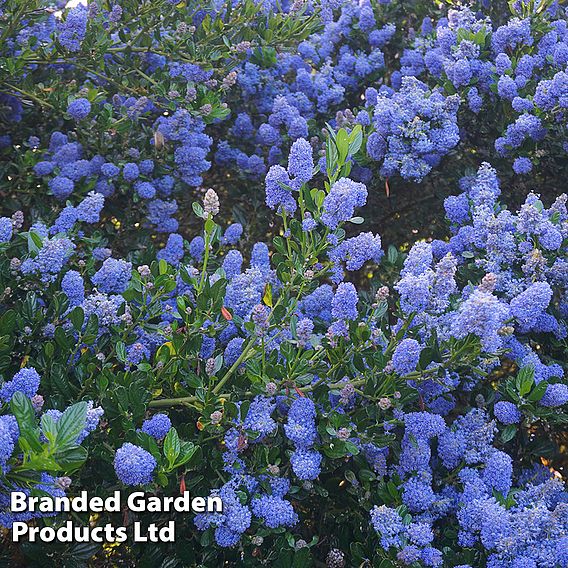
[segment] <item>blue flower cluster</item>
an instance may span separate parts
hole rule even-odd
[[[467,8],[449,11],[447,17],[441,18],[434,28],[430,22],[401,57],[401,67],[392,83],[406,76],[420,77],[429,84],[433,80],[449,93],[458,93],[478,119],[491,107],[502,109],[501,116],[507,116],[508,123],[501,132],[492,130],[495,148],[501,156],[514,158],[513,169],[517,174],[527,174],[532,170],[534,157],[538,158],[537,146],[550,132],[561,145],[565,138],[558,126],[565,112],[562,86],[566,84],[565,67],[568,55],[568,29],[563,15],[554,4],[538,17],[523,10],[524,2],[514,4],[512,17],[500,26],[494,26],[490,19]]]
[[[456,146],[460,139],[457,117],[460,100],[458,95],[444,96],[438,92],[431,92],[425,84],[413,77],[404,77],[399,90],[394,92],[388,89],[378,92],[370,87],[366,92],[366,103],[369,109],[369,117],[358,115],[357,120],[364,126],[372,122],[373,128],[367,139],[366,153],[372,160],[381,162],[381,174],[388,177],[398,173],[405,179],[420,181],[435,167],[440,163],[441,158]]]
[[[359,96],[364,90],[364,86],[374,81],[383,74],[385,65],[384,49],[395,33],[395,26],[391,23],[381,26],[370,3],[345,3],[341,5],[326,1],[327,8],[321,7],[328,15],[323,29],[299,44],[297,53],[279,52],[273,65],[263,65],[248,58],[238,67],[236,85],[239,91],[235,107],[231,108],[233,120],[227,137],[218,143],[215,159],[217,165],[231,168],[248,177],[261,178],[269,167],[279,164],[295,141],[319,133],[310,129],[311,121],[321,125],[337,112],[337,120],[332,121],[340,126],[342,113],[353,96]]]
[[[394,546],[398,551],[398,559],[405,565],[420,561],[426,566],[443,566],[443,552],[432,546],[438,528],[449,522],[456,522],[459,528],[458,541],[462,547],[474,547],[479,544],[488,556],[488,566],[512,568],[519,565],[517,560],[522,557],[526,565],[539,566],[554,565],[565,543],[565,502],[567,495],[562,483],[542,466],[537,467],[539,474],[531,476],[529,471],[520,475],[515,486],[511,457],[494,446],[495,425],[483,410],[472,410],[448,427],[439,416],[423,412],[404,415],[405,433],[397,469],[402,478],[402,501],[411,515],[404,515],[404,510],[391,508],[384,505],[374,507],[371,513],[371,523],[380,536],[381,546],[386,550]],[[457,472],[454,482],[441,482],[434,479],[437,471],[432,467],[436,460],[431,443],[437,438],[437,457],[448,470]],[[514,505],[506,507],[503,503],[508,494],[515,494]],[[445,476],[443,470],[436,475]]]
[[[473,334],[480,339],[482,348],[488,353],[505,351],[522,366],[531,365],[535,366],[535,381],[549,380],[553,383],[564,376],[564,370],[556,363],[548,364],[534,351],[529,339],[532,333],[547,334],[556,340],[563,340],[568,332],[561,315],[551,301],[556,293],[563,304],[566,293],[565,260],[556,255],[568,235],[564,219],[568,219],[565,196],[560,196],[547,210],[536,195],[530,194],[516,215],[501,207],[497,201],[500,191],[495,171],[487,164],[483,164],[475,177],[462,180],[463,194],[445,199],[445,208],[454,233],[448,242],[417,243],[409,252],[400,281],[395,285],[401,296],[401,307],[406,314],[417,313],[413,322],[423,340],[434,333],[441,337],[464,338]],[[460,291],[456,278],[456,266],[466,267],[471,263],[476,270],[481,270],[485,275],[477,287],[467,283]],[[487,362],[488,371],[498,362]],[[551,383],[548,388],[558,389]]]
[[[250,528],[254,519],[272,530],[281,527],[293,527],[298,521],[298,517],[290,502],[284,498],[290,489],[290,484],[286,479],[264,475],[257,478],[244,474],[233,478],[212,494],[221,497],[223,504],[223,513],[217,513],[198,514],[195,518],[195,524],[199,530],[205,530],[211,527],[215,527],[215,540],[220,547],[231,547],[236,545],[245,531]]]
[[[294,443],[296,450],[291,454],[290,461],[294,472],[301,480],[312,480],[317,478],[321,470],[320,466],[322,457],[317,451],[312,449],[317,437],[317,433],[315,421],[316,413],[314,403],[307,397],[295,399],[288,412],[287,422],[284,427],[285,435]]]
[[[106,158],[100,154],[86,160],[83,145],[73,139],[73,133],[65,134],[58,132],[52,133],[48,148],[34,167],[34,174],[47,179],[51,193],[59,200],[64,200],[77,191],[81,194],[84,187],[94,187],[94,191],[76,207],[68,205],[62,210],[59,220],[53,228],[54,232],[66,232],[72,229],[76,221],[96,223],[104,202],[104,197],[112,197],[118,189],[122,192],[131,193],[133,188],[135,195],[147,203],[147,218],[156,228],[157,232],[175,232],[178,227],[177,221],[171,217],[178,210],[175,199],[168,200],[177,183],[199,186],[203,180],[202,175],[211,165],[206,159],[212,139],[203,132],[205,125],[202,120],[191,117],[187,112],[181,110],[169,117],[160,117],[154,125],[162,144],[168,143],[174,146],[173,161],[159,168],[154,159],[145,157],[137,148],[130,148],[120,157]],[[78,98],[69,105],[68,113],[78,121],[87,117],[91,109],[88,99]]]
[[[128,442],[120,447],[116,452],[114,462],[114,468],[117,476],[121,482],[127,485],[141,485],[150,483],[153,478],[153,473],[157,464],[155,458],[147,450]]]
[[[164,439],[172,427],[171,421],[167,415],[159,413],[153,416],[144,422],[141,429],[142,431],[158,440]]]
[[[374,564],[466,568],[568,568],[568,495],[563,479],[561,444],[568,411],[565,352],[568,335],[568,196],[530,193],[511,211],[502,202],[498,171],[483,159],[523,175],[566,152],[568,29],[565,9],[548,2],[515,2],[497,25],[483,13],[501,11],[498,5],[453,9],[429,6],[419,31],[409,29],[417,16],[388,1],[258,2],[203,5],[170,1],[142,6],[153,32],[140,35],[131,4],[82,6],[30,15],[0,52],[23,63],[25,83],[2,65],[0,118],[7,117],[8,134],[0,136],[0,154],[10,156],[8,209],[22,206],[0,218],[0,526],[37,517],[9,512],[9,489],[61,496],[68,487],[65,457],[88,438],[97,461],[89,461],[81,482],[101,492],[113,467],[118,483],[165,493],[186,489],[185,472],[194,470],[189,488],[221,497],[223,510],[194,517],[202,547],[193,547],[195,563],[319,564],[323,553],[329,566]],[[455,158],[455,172],[430,175],[433,183],[464,175],[443,203],[450,233],[384,251],[375,220],[358,216],[386,176],[418,182]],[[244,218],[258,215],[257,179],[264,180],[264,201],[275,218],[245,226]],[[63,407],[83,398],[84,423],[71,423]],[[233,10],[245,21],[255,11],[262,24],[231,30]],[[272,37],[289,32],[293,49],[271,49]],[[19,139],[18,129],[28,130],[42,99],[41,113],[49,119]],[[75,429],[58,452],[59,429]],[[52,92],[51,73],[60,78],[61,92]],[[60,408],[44,409],[44,396]],[[319,17],[322,27],[307,35]],[[206,44],[206,61],[197,59]],[[482,131],[485,147],[474,139]]]

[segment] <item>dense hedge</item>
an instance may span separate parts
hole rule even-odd
[[[0,517],[1,559],[6,566],[215,566],[226,565],[499,568],[568,567],[568,493],[563,479],[567,441],[568,198],[561,193],[566,175],[568,84],[568,17],[558,1],[485,2],[464,6],[387,0],[263,2],[96,1],[72,7],[45,1],[0,0],[0,199]],[[10,491],[57,496],[129,494],[140,489],[154,495],[220,495],[225,508],[221,514],[121,513],[42,515],[9,511]],[[177,522],[175,544],[12,543],[9,529],[16,520],[57,528],[70,519],[92,526]]]

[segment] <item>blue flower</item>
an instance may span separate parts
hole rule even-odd
[[[151,483],[154,471],[157,465],[155,458],[149,452],[138,446],[127,442],[122,445],[116,452],[114,462],[114,467],[117,477],[126,485],[141,485]]]
[[[252,512],[257,518],[262,519],[265,525],[269,528],[274,529],[282,526],[291,527],[295,525],[298,521],[298,516],[294,510],[290,502],[275,496],[269,495],[263,495],[252,500],[251,505]]]
[[[522,415],[515,404],[507,401],[500,401],[494,404],[494,413],[496,418],[502,423],[506,425],[515,424],[521,421]]]
[[[91,110],[91,103],[87,99],[83,98],[77,98],[68,105],[67,112],[74,120],[79,121],[85,118],[90,114]]]
[[[538,318],[548,306],[552,298],[553,293],[550,285],[546,282],[536,282],[511,300],[510,305],[511,313],[519,322],[525,328],[532,328],[536,323]]]
[[[227,254],[223,261],[223,268],[225,272],[227,279],[231,280],[233,278],[241,273],[241,271],[243,260],[242,254],[237,250],[230,250]]]
[[[202,236],[195,236],[190,242],[189,247],[189,251],[192,258],[199,262],[203,257],[205,249],[205,242]]]
[[[292,192],[291,185],[291,181],[287,171],[281,166],[275,165],[270,168],[265,179],[266,203],[272,210],[281,208],[285,209],[288,214],[293,215],[297,208],[297,204]]]
[[[184,244],[183,237],[175,232],[169,235],[166,246],[157,253],[157,258],[164,260],[173,266],[178,266],[184,255]]]
[[[82,277],[76,270],[68,270],[65,274],[61,282],[61,290],[67,295],[71,308],[79,305],[84,301],[85,295],[84,282]]]
[[[361,207],[366,204],[367,194],[367,189],[362,183],[358,183],[346,178],[341,178],[333,184],[328,195],[324,199],[323,206],[324,212],[322,216],[323,223],[331,229],[335,229],[341,222],[345,222],[352,218],[356,207]]]
[[[13,224],[11,219],[7,217],[0,217],[0,243],[6,243],[10,241],[12,237]]]
[[[102,266],[91,278],[92,283],[101,291],[105,293],[121,293],[126,290],[131,278],[132,263],[119,259],[109,258],[104,261]]]
[[[357,307],[358,299],[357,291],[354,285],[350,282],[342,282],[338,287],[333,297],[331,304],[331,313],[333,318],[341,320],[345,319],[350,320],[355,320],[358,315]]]
[[[300,184],[306,183],[312,178],[314,166],[313,157],[313,151],[309,142],[302,138],[300,138],[292,144],[289,154],[288,161],[288,173],[291,177],[300,182]]]
[[[525,174],[529,173],[532,169],[532,163],[530,159],[525,157],[519,157],[514,160],[513,165],[513,170],[518,174]]]
[[[54,196],[58,199],[64,199],[70,195],[74,189],[74,184],[72,180],[66,177],[58,175],[50,180],[48,185],[52,192]]]
[[[243,427],[248,430],[252,430],[258,434],[260,438],[275,432],[277,428],[277,425],[275,421],[271,416],[276,407],[275,402],[271,399],[260,396],[256,396],[253,400],[250,405],[247,415],[243,423]]]
[[[139,169],[137,164],[133,163],[126,163],[123,167],[123,176],[126,181],[135,181],[139,177],[140,173]]]
[[[126,357],[126,365],[128,369],[132,365],[137,365],[145,359],[150,359],[150,352],[148,348],[141,342],[138,341],[129,346]]]
[[[512,460],[509,455],[501,451],[493,449],[485,459],[484,462],[485,467],[482,473],[482,478],[486,485],[492,490],[498,491],[504,495],[507,495],[512,485]]]
[[[317,435],[315,420],[316,413],[314,403],[308,397],[302,397],[294,400],[289,410],[287,422],[284,426],[284,430],[286,435],[295,445],[298,448],[306,449],[312,447],[316,439]]]
[[[63,47],[72,52],[76,52],[80,50],[82,41],[85,37],[87,28],[88,12],[84,5],[81,4],[76,7],[69,10],[65,19],[58,24],[58,33],[57,38],[59,42]]]
[[[509,308],[490,293],[479,290],[475,290],[471,296],[462,304],[452,322],[452,332],[456,338],[463,338],[469,334],[473,334],[479,337],[485,350],[493,352],[500,348],[503,342],[498,332],[505,324],[510,315]]]
[[[434,534],[430,525],[426,523],[419,522],[410,524],[407,528],[407,533],[409,538],[414,545],[421,546],[426,546],[432,542],[434,538]]]
[[[160,413],[153,415],[150,419],[144,421],[141,431],[153,437],[157,440],[164,439],[172,427],[171,421],[167,415]]]
[[[35,258],[28,258],[22,264],[21,269],[24,274],[39,274],[42,280],[48,282],[53,281],[63,268],[71,256],[75,248],[74,242],[67,238],[43,238],[42,247]]]
[[[321,454],[314,450],[297,449],[291,454],[290,461],[293,470],[297,477],[302,480],[313,480],[317,478],[321,471],[321,464],[322,458]]]
[[[370,514],[372,527],[381,535],[381,545],[386,551],[392,546],[397,547],[401,545],[401,538],[405,532],[405,528],[402,519],[397,511],[384,505],[379,506],[374,506]]]
[[[0,389],[0,399],[6,402],[10,402],[13,396],[16,392],[20,392],[29,398],[32,398],[38,391],[41,379],[37,371],[32,367],[28,368],[24,368],[17,372],[10,381],[4,383]]]
[[[239,223],[233,223],[227,227],[221,239],[222,245],[233,245],[237,244],[242,235],[243,231],[243,226]]]
[[[91,224],[97,223],[99,220],[101,211],[102,211],[105,201],[104,196],[91,190],[88,194],[75,209],[76,216],[78,221],[82,221]]]
[[[396,372],[401,375],[406,375],[416,370],[422,349],[422,346],[415,339],[407,338],[397,345],[393,354],[392,361],[393,367]]]
[[[557,383],[548,385],[544,395],[540,401],[540,403],[542,406],[555,408],[563,405],[568,402],[568,385],[561,383]]]
[[[333,260],[342,260],[346,261],[346,269],[352,271],[359,270],[365,262],[371,260],[378,263],[384,255],[380,236],[374,235],[370,232],[363,232],[356,236],[345,240],[330,255]]]
[[[225,349],[224,356],[224,362],[226,366],[230,367],[235,363],[242,353],[242,347],[244,342],[244,338],[237,337],[230,340],[227,345]]]
[[[135,190],[141,198],[146,199],[152,199],[156,194],[156,190],[154,186],[149,182],[143,181],[141,182],[136,182],[134,186]]]
[[[11,456],[14,450],[14,442],[11,435],[7,424],[2,420],[0,423],[0,467],[4,468],[6,463]]]

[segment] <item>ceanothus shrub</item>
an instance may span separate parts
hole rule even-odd
[[[462,182],[462,193],[445,202],[452,234],[448,240],[415,244],[401,263],[395,251],[385,256],[379,236],[353,232],[367,200],[366,186],[347,177],[364,140],[361,127],[328,134],[325,176],[318,170],[312,146],[301,138],[292,145],[287,167],[274,165],[266,176],[266,201],[279,220],[279,232],[269,245],[259,242],[249,252],[237,249],[241,229],[216,223],[224,204],[212,189],[193,208],[204,229],[189,242],[174,233],[159,253],[135,251],[125,260],[100,247],[93,213],[63,233],[35,223],[28,229],[21,213],[5,219],[2,268],[3,300],[11,315],[6,347],[44,377],[42,397],[58,408],[78,400],[92,400],[105,418],[89,439],[91,456],[70,489],[149,490],[169,496],[186,487],[198,495],[220,495],[225,505],[223,513],[188,516],[183,544],[192,543],[191,558],[243,559],[250,565],[271,557],[309,563],[328,556],[359,564],[366,556],[404,565],[514,566],[520,556],[539,566],[560,566],[566,538],[566,492],[563,484],[540,460],[556,460],[554,442],[566,418],[565,337],[566,197],[560,196],[548,209],[532,193],[516,215],[500,204],[497,176],[488,163]],[[371,294],[352,279],[363,265],[375,266],[379,276]],[[382,284],[383,264],[400,272],[391,286]],[[134,547],[129,554],[144,558],[149,549]],[[154,554],[171,554],[166,545],[156,545]],[[552,445],[545,450],[538,442],[545,435]],[[318,544],[326,534],[333,544]],[[86,202],[98,213],[100,203]]]
[[[566,66],[568,59],[567,28],[564,10],[553,2],[516,2],[511,4],[509,20],[495,25],[490,18],[467,8],[449,10],[447,16],[435,22],[428,20],[419,35],[401,57],[401,66],[395,78],[397,82],[406,76],[418,77],[427,83],[439,85],[448,95],[458,94],[462,101],[460,123],[468,133],[464,138],[470,146],[480,128],[489,133],[488,147],[485,152],[495,151],[519,175],[525,175],[546,159],[563,159],[567,147],[562,124],[565,116]]]
[[[99,0],[68,7],[49,0],[34,0],[23,5],[17,0],[2,1],[2,45],[0,49],[0,119],[3,125],[0,146],[2,156],[11,166],[2,178],[2,190],[12,191],[16,184],[18,207],[34,204],[44,216],[57,203],[63,210],[68,199],[75,205],[92,190],[108,198],[105,216],[112,227],[127,234],[138,222],[148,226],[151,232],[177,232],[177,197],[203,184],[203,175],[210,169],[213,138],[205,131],[230,115],[227,99],[238,78],[234,68],[240,60],[249,59],[254,51],[273,51],[277,46],[302,42],[316,26],[315,6],[305,6],[301,10],[250,1],[234,2],[229,10],[222,4],[166,0],[144,6],[133,1],[113,3]],[[68,209],[65,223],[71,223],[71,213]]]
[[[568,567],[568,495],[563,477],[568,398],[566,375],[568,292],[568,217],[566,195],[530,192],[510,210],[504,170],[533,175],[545,148],[553,161],[563,159],[566,17],[563,8],[546,3],[516,2],[510,18],[499,3],[458,9],[396,2],[240,2],[205,5],[195,2],[94,2],[69,9],[46,2],[0,3],[0,114],[7,126],[0,137],[3,209],[0,219],[0,526],[8,529],[16,519],[54,527],[73,517],[16,516],[8,510],[9,491],[19,488],[34,495],[124,495],[140,490],[157,496],[218,495],[225,503],[221,514],[176,515],[177,541],[94,548],[62,544],[13,544],[2,530],[3,560],[63,564],[185,565],[559,568]],[[445,237],[408,243],[399,250],[382,238],[368,203],[384,178],[439,179],[464,175],[443,203],[449,228]],[[92,526],[167,523],[171,514],[119,512],[80,517]],[[240,215],[237,178],[247,180],[247,204],[263,199],[263,209]]]

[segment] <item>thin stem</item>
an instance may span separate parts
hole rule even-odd
[[[7,87],[36,102],[42,106],[44,106],[53,110],[56,108],[49,103],[48,103],[37,96],[31,93],[25,91],[9,83],[5,82],[4,83]]]

